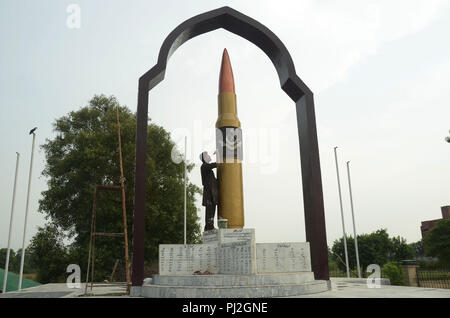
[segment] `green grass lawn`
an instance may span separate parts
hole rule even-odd
[[[9,292],[18,290],[19,275],[11,272],[9,272],[8,275],[6,288],[6,292]],[[40,283],[24,277],[22,280],[22,289],[28,288],[36,286],[41,285]],[[0,289],[4,288],[3,287],[4,273],[5,273],[4,269],[0,269]]]

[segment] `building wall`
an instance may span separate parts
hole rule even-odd
[[[441,207],[442,218],[433,220],[423,221],[421,223],[421,229],[422,239],[426,236],[427,232],[437,225],[438,222],[443,219],[447,219],[450,218],[450,206],[445,206]],[[424,250],[426,254],[426,247],[424,243]]]
[[[445,219],[446,219],[450,218],[450,206],[445,206],[441,207],[442,214],[442,218]]]

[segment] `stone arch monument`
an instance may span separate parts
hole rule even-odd
[[[193,17],[182,23],[167,36],[160,49],[157,64],[139,78],[137,117],[136,141],[135,200],[133,232],[132,287],[138,287],[143,285],[145,220],[146,143],[148,115],[148,97],[149,91],[164,79],[167,63],[171,55],[185,42],[199,35],[222,28],[239,36],[251,42],[260,48],[271,60],[277,72],[282,90],[294,101],[296,109],[300,151],[301,163],[306,239],[309,243],[311,259],[311,269],[316,280],[329,281],[328,258],[321,175],[313,96],[312,92],[301,79],[297,76],[291,56],[285,46],[273,32],[257,21],[229,7],[223,7]]]

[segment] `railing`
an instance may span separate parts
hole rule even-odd
[[[446,268],[445,269],[433,268],[424,268],[418,267],[416,272],[417,276],[417,284],[419,287],[430,288],[439,288],[450,289],[450,269]],[[331,277],[346,277],[346,272],[336,268],[332,268],[329,273]],[[350,271],[350,277],[355,278],[357,277],[355,271]],[[382,270],[381,275],[382,278],[389,278]],[[363,278],[367,277],[367,273],[361,272]],[[404,285],[408,286],[408,283],[404,281]]]
[[[338,269],[330,269],[329,272],[330,277],[347,277],[347,276],[346,272],[342,271]],[[350,277],[353,278],[358,278],[358,276],[356,272],[352,270],[350,270]],[[364,273],[360,273],[362,274],[362,277],[364,277]]]
[[[433,269],[417,268],[417,281],[419,287],[434,288],[439,288],[450,289],[450,269]]]
[[[346,272],[339,269],[330,269],[329,272],[330,277],[336,277],[334,278],[343,277],[347,277],[347,276]],[[356,270],[350,270],[350,278],[358,278],[358,276]],[[361,269],[361,278],[367,278],[367,277],[372,274],[370,273],[363,272]],[[383,271],[381,268],[381,278],[389,278]]]

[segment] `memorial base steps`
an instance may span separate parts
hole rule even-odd
[[[329,290],[330,286],[329,281],[314,280],[314,275],[311,269],[310,248],[308,242],[256,243],[255,229],[219,229],[203,233],[203,244],[160,244],[159,249],[159,274],[145,280],[143,285],[137,290],[133,294],[145,297],[158,298],[263,298],[296,296],[323,292]]]
[[[273,273],[246,275],[234,275],[230,274],[222,275],[191,275],[175,276],[177,275],[166,276],[154,275],[151,283],[155,285],[180,286],[254,286],[280,284],[299,284],[314,281],[314,276],[313,272],[299,272],[295,273]]]
[[[219,281],[215,284],[203,286],[191,284],[189,285],[166,285],[146,284],[142,286],[141,292],[141,296],[151,298],[260,298],[283,297],[303,295],[323,292],[328,290],[328,281],[314,280],[301,283],[286,283],[243,285],[220,285]],[[211,282],[218,275],[212,275],[208,280]],[[197,280],[196,276],[193,281]],[[186,281],[182,279],[180,281]]]

